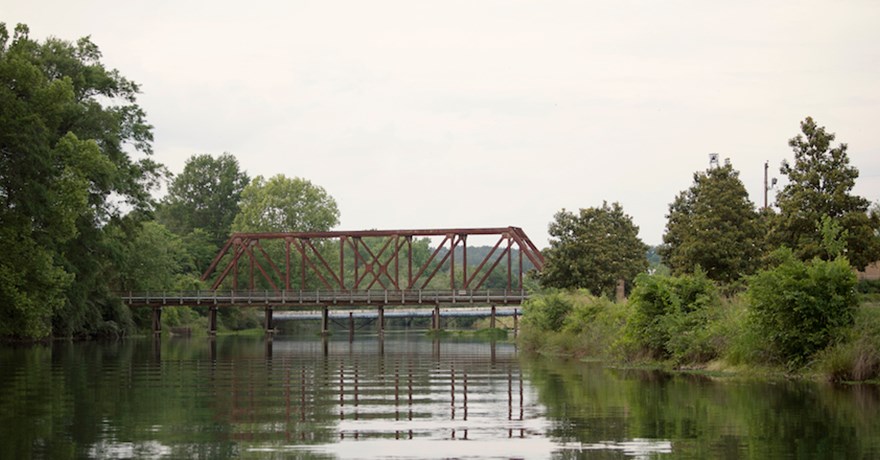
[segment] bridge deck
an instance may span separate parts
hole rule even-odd
[[[155,307],[180,305],[191,306],[219,306],[253,307],[268,306],[276,307],[319,306],[377,306],[382,305],[415,306],[421,305],[468,306],[521,305],[529,296],[525,290],[500,290],[493,290],[361,290],[265,291],[211,291],[145,292],[131,292],[120,295],[124,303],[133,307]]]
[[[439,311],[439,315],[444,318],[451,317],[474,317],[483,318],[491,316],[491,309],[487,307],[467,307],[444,308]],[[383,311],[383,317],[387,319],[392,318],[430,318],[433,314],[433,309],[403,307]],[[273,320],[322,320],[322,312],[318,310],[296,310],[288,311],[274,312]],[[333,320],[360,319],[376,319],[379,315],[376,310],[334,310],[328,313],[328,319]],[[495,317],[509,317],[522,315],[522,309],[518,307],[498,307],[495,312]]]

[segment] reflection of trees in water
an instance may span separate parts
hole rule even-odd
[[[257,454],[247,449],[338,443],[355,439],[500,439],[543,436],[603,450],[600,455],[619,457],[629,449],[670,449],[677,455],[696,457],[764,458],[802,453],[823,457],[870,458],[880,443],[880,397],[877,386],[833,386],[808,382],[763,383],[713,380],[708,377],[626,370],[548,360],[523,362],[527,379],[523,381],[518,357],[513,345],[421,340],[290,341],[279,338],[269,342],[261,338],[225,337],[212,341],[201,338],[164,340],[157,348],[151,340],[110,343],[63,343],[19,349],[0,348],[0,386],[0,458],[119,456],[228,457]],[[535,425],[535,393],[552,423]],[[633,446],[622,442],[639,438],[672,442]],[[294,453],[304,456],[321,454],[310,451]]]
[[[674,454],[696,457],[773,458],[801,453],[819,457],[864,458],[875,454],[880,446],[880,395],[876,386],[839,387],[811,382],[780,381],[772,382],[719,381],[701,375],[671,374],[655,371],[606,369],[602,365],[541,360],[524,361],[524,371],[529,382],[537,389],[540,401],[547,406],[548,417],[556,420],[550,434],[559,440],[586,444],[607,441],[639,439],[666,439],[672,441]]]

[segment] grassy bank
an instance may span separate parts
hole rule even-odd
[[[641,288],[637,288],[629,301],[615,302],[579,291],[563,291],[547,292],[535,297],[526,305],[519,340],[524,350],[544,355],[573,357],[585,360],[596,360],[628,367],[652,367],[672,370],[703,371],[721,375],[792,376],[840,381],[880,382],[880,303],[876,295],[861,295],[852,311],[852,320],[843,325],[825,329],[825,336],[810,335],[807,326],[798,333],[812,338],[802,346],[811,347],[803,353],[788,353],[778,341],[786,335],[770,331],[756,319],[759,314],[753,297],[744,292],[730,297],[718,295],[712,284],[698,276],[685,279],[667,277],[640,280]]]

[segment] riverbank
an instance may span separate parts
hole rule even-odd
[[[835,340],[801,362],[795,363],[780,360],[771,343],[750,321],[750,306],[745,296],[704,298],[696,319],[683,315],[657,315],[651,322],[639,317],[644,314],[631,302],[614,302],[579,291],[545,293],[537,296],[524,308],[523,326],[517,341],[524,351],[543,356],[601,362],[610,367],[638,369],[659,369],[676,372],[701,373],[717,377],[797,378],[841,382],[880,383],[880,296],[874,294],[860,295],[851,326],[836,332]]]

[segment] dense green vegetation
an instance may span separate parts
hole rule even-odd
[[[624,362],[678,367],[771,369],[780,372],[819,373],[836,380],[866,380],[880,378],[880,317],[875,301],[857,295],[855,271],[880,258],[880,214],[876,206],[869,210],[869,201],[851,193],[859,172],[849,164],[845,143],[832,148],[833,135],[808,118],[801,123],[801,133],[789,141],[796,161],[783,163],[781,171],[790,180],[777,197],[778,214],[768,209],[758,214],[730,163],[694,174],[694,183],[671,202],[663,245],[646,253],[653,259],[650,274],[620,273],[621,278],[636,280],[628,302],[612,303],[602,282],[588,276],[603,260],[604,251],[619,253],[623,245],[611,242],[609,227],[576,226],[576,217],[562,210],[550,229],[566,228],[566,232],[552,232],[547,271],[540,277],[545,290],[526,305],[522,340],[526,347],[539,352],[583,356]],[[582,210],[582,215],[592,216],[597,210]],[[638,247],[636,240],[627,246]]]
[[[732,165],[726,165],[694,174],[694,184],[687,190],[680,193],[670,205],[667,224],[660,253],[665,263],[676,274],[693,272],[697,267],[701,267],[709,278],[726,283],[734,282],[747,275],[753,274],[758,267],[764,247],[762,221]]]
[[[802,133],[788,141],[794,152],[794,163],[784,162],[781,171],[790,181],[777,195],[776,204],[780,212],[772,218],[771,243],[777,246],[783,245],[793,249],[798,257],[804,260],[820,257],[826,259],[835,257],[827,252],[832,249],[823,243],[823,220],[831,219],[843,229],[844,252],[851,264],[860,269],[880,258],[880,239],[877,234],[880,227],[880,216],[875,209],[869,212],[870,200],[851,193],[859,174],[858,170],[849,164],[846,144],[831,147],[836,136],[817,124],[808,116],[801,124]]]
[[[580,291],[553,291],[535,297],[525,305],[520,341],[529,352],[558,356],[571,356],[636,366],[656,366],[675,369],[703,369],[717,371],[817,375],[833,380],[874,380],[880,378],[880,309],[875,303],[860,301],[854,296],[842,295],[836,281],[853,275],[843,260],[804,263],[792,258],[783,266],[759,273],[747,293],[730,298],[719,296],[711,281],[701,273],[676,277],[661,275],[640,275],[629,301],[615,302]]]
[[[603,202],[601,207],[581,209],[577,214],[563,210],[557,213],[549,226],[550,248],[544,251],[546,262],[540,277],[542,285],[555,288],[586,289],[596,295],[612,295],[619,280],[630,280],[648,267],[646,253],[648,248],[638,237],[638,228],[634,225],[630,216],[625,214],[620,204]]]
[[[152,130],[136,101],[139,86],[101,64],[99,48],[86,37],[74,43],[52,38],[40,43],[29,38],[27,26],[18,25],[11,38],[4,24],[0,24],[0,223],[0,243],[7,251],[0,260],[0,337],[38,338],[53,335],[91,335],[125,330],[131,326],[130,312],[114,299],[107,280],[112,278],[126,241],[136,232],[152,205],[150,190],[156,185],[162,168],[150,159]]]

